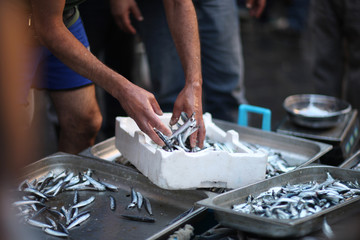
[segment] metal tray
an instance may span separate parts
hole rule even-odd
[[[340,165],[339,166],[340,168],[351,169],[358,165],[360,161],[360,150],[358,150],[358,151],[351,156],[351,157],[346,160]]]
[[[276,151],[281,153],[282,157],[288,162],[290,166],[294,166],[301,167],[308,165],[313,162],[317,160],[326,153],[332,149],[332,145],[305,139],[262,130],[250,127],[243,127],[236,124],[220,120],[215,120],[214,118],[213,122],[219,127],[225,131],[231,130],[232,129],[239,133],[240,142],[241,141],[268,147]]]
[[[207,197],[205,193],[201,191],[170,191],[161,189],[151,183],[147,178],[135,171],[118,164],[69,154],[57,153],[36,162],[26,167],[24,179],[30,179],[38,178],[46,174],[51,170],[58,172],[68,169],[75,172],[90,169],[94,170],[95,175],[102,180],[115,185],[119,188],[118,192],[105,192],[79,191],[79,197],[84,200],[92,196],[96,197],[95,202],[85,210],[91,210],[91,218],[80,226],[70,232],[71,239],[115,239],[119,239],[119,236],[124,239],[145,239],[166,228],[168,223],[177,216],[192,207],[198,201]],[[135,190],[140,192],[150,200],[156,222],[152,223],[137,222],[121,219],[120,214],[130,214],[135,215],[148,216],[144,208],[140,212],[136,209],[126,210],[126,206],[130,203],[130,187],[134,187]],[[73,192],[64,192],[57,195],[55,206],[58,204],[71,203],[73,198]],[[111,212],[109,204],[109,195],[111,195],[116,199],[117,207],[115,212]],[[39,234],[38,239],[58,239],[47,235],[38,229],[34,229],[35,235]]]
[[[233,129],[238,133],[241,141],[264,146],[269,147],[281,153],[285,160],[292,166],[303,167],[317,160],[326,153],[332,149],[331,145],[323,143],[277,133],[264,131],[250,127],[243,127],[236,124],[220,120],[213,119],[214,123],[225,131]],[[112,137],[89,148],[81,153],[82,156],[91,157],[111,161],[118,161],[121,155],[115,146],[115,137]]]
[[[121,157],[121,154],[115,145],[115,137],[112,137],[97,144],[79,153],[79,155],[87,157],[89,157],[101,159],[109,161],[115,161]]]
[[[321,228],[325,217],[328,223],[331,224],[338,221],[352,212],[360,205],[360,197],[354,198],[345,202],[321,211],[313,215],[302,218],[290,220],[271,219],[250,214],[246,214],[233,211],[231,208],[232,205],[245,202],[249,194],[256,196],[272,187],[284,185],[288,183],[293,184],[303,183],[311,181],[325,181],[327,177],[326,172],[329,172],[335,179],[354,181],[360,179],[360,171],[351,170],[334,167],[313,166],[298,169],[288,173],[254,184],[213,197],[197,202],[197,205],[207,207],[215,211],[215,218],[223,225],[247,232],[253,233],[269,237],[296,237],[305,235]]]

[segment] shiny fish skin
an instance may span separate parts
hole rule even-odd
[[[104,182],[101,181],[100,183],[105,186],[108,190],[113,191],[118,191],[118,188],[114,185]]]
[[[42,206],[46,206],[43,203],[37,200],[20,200],[22,201],[17,201],[11,204],[15,207],[27,205],[38,204]]]
[[[75,204],[79,203],[79,197],[77,189],[74,194],[73,204]]]
[[[128,209],[136,207],[137,203],[138,199],[137,201],[137,195],[135,190],[133,190],[135,189],[131,187],[131,203],[127,206],[127,210]]]
[[[65,186],[65,190],[77,190],[82,187],[87,187],[91,184],[90,183],[89,181],[84,181],[86,182],[81,182],[80,184],[80,182],[76,184],[69,186]]]
[[[49,228],[45,228],[44,232],[50,235],[58,237],[68,237],[68,234],[63,232],[53,230]]]
[[[116,209],[116,202],[114,197],[110,195],[109,197],[110,199],[110,209],[113,211],[117,210]]]
[[[32,219],[28,219],[27,222],[30,225],[41,228],[52,228],[52,226],[48,224],[38,221]]]
[[[22,191],[27,192],[33,194],[40,197],[44,199],[48,199],[48,196],[47,196],[35,189],[31,188],[26,188]]]
[[[141,208],[143,204],[143,197],[141,193],[140,192],[136,192],[137,198],[137,205],[138,209],[142,209]]]
[[[106,189],[106,187],[97,181],[95,180],[91,177],[85,174],[86,175],[84,175],[87,180],[99,191],[105,191]]]
[[[45,208],[48,212],[54,216],[57,216],[59,218],[65,218],[65,216],[60,212],[56,210],[48,208]]]
[[[52,227],[53,225],[53,229],[56,230],[57,230],[57,225],[54,220],[48,217],[46,217],[46,219],[51,225]]]
[[[88,214],[85,214],[79,217],[72,222],[71,222],[67,228],[67,230],[69,230],[78,225],[79,225],[85,221],[90,217],[90,213],[86,213]]]
[[[153,214],[151,205],[150,200],[146,197],[144,197],[145,207],[145,208],[150,216],[154,215]]]
[[[46,191],[45,190],[45,194],[50,194],[55,192],[55,190],[56,192],[58,188],[62,186],[60,185],[62,185],[64,181],[62,180],[61,179],[58,183],[51,188]]]
[[[69,235],[69,232],[65,226],[60,222],[57,224],[59,225],[59,229],[61,229],[61,231]]]
[[[71,221],[72,221],[79,216],[79,208],[75,208],[74,212],[71,217]]]
[[[80,202],[77,204],[71,207],[72,208],[78,208],[86,206],[93,202],[95,199],[94,195],[93,197],[92,195],[90,198],[81,202]]]

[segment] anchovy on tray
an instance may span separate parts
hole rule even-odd
[[[319,183],[314,181],[306,183],[292,185],[288,184],[280,187],[273,187],[255,197],[249,195],[246,203],[236,204],[232,206],[232,210],[249,214],[253,214],[265,217],[279,219],[293,219],[305,217],[313,214],[358,196],[360,195],[360,187],[358,182],[344,181],[335,180],[328,172],[326,181]]]
[[[262,146],[257,144],[251,144],[246,142],[242,142],[243,144],[251,149],[259,150],[259,149],[263,151],[268,153],[268,160],[266,170],[266,178],[277,176],[281,174],[289,172],[295,169],[296,167],[297,166],[292,166],[285,160],[280,152],[274,150],[269,147]]]
[[[113,191],[117,191],[116,187],[110,184],[97,180],[92,177],[93,171],[90,169],[85,172],[76,174],[73,172],[65,170],[58,174],[51,171],[46,175],[32,181],[25,180],[18,186],[18,191],[23,194],[22,200],[14,201],[13,206],[17,208],[19,212],[17,215],[22,217],[25,223],[43,229],[45,233],[58,237],[69,237],[69,230],[87,221],[91,215],[90,211],[82,211],[79,209],[89,205],[96,200],[95,196],[79,201],[78,191],[84,190],[101,191],[109,190]],[[59,210],[55,207],[50,206],[49,201],[56,200],[57,195],[65,191],[74,191],[74,197],[72,203],[65,207],[65,203]]]
[[[182,112],[181,115],[181,120],[184,124],[180,124],[180,121],[173,126],[170,126],[172,134],[169,138],[156,128],[154,130],[160,138],[165,144],[163,148],[164,150],[172,152],[172,151],[181,149],[187,152],[196,152],[204,150],[225,151],[230,153],[234,153],[235,149],[229,145],[225,143],[216,142],[206,138],[204,142],[204,148],[200,149],[199,147],[191,148],[189,140],[188,140],[191,134],[198,130],[198,126],[196,125],[195,114],[194,112],[189,119],[186,113]]]

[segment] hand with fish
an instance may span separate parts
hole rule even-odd
[[[197,131],[193,133],[190,137],[190,145],[193,149],[196,146],[203,149],[203,145],[205,137],[205,129],[204,122],[202,116],[203,116],[202,109],[202,101],[201,94],[202,90],[201,85],[196,86],[192,84],[187,84],[184,88],[180,93],[177,98],[174,105],[173,114],[170,121],[170,125],[173,125],[177,123],[180,117],[181,112],[185,112],[189,117],[194,113],[195,118],[198,129]]]

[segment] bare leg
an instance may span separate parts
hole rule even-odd
[[[60,127],[60,131],[58,149],[60,151],[76,154],[94,144],[96,135],[100,129],[102,121],[102,117],[100,111],[95,95],[95,89],[94,85],[88,86],[73,90],[63,91],[51,91],[50,95],[53,101],[58,116]]]

